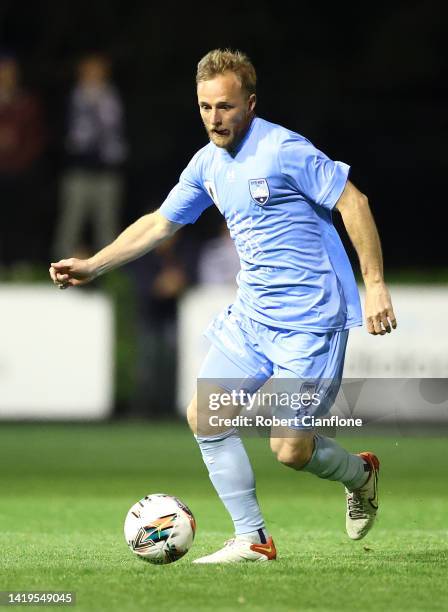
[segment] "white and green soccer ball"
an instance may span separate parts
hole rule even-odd
[[[190,509],[178,498],[160,493],[147,495],[131,507],[126,517],[124,527],[124,533],[127,544],[134,553],[152,563],[159,564],[166,564],[176,561],[186,554],[192,545],[196,529],[196,522]]]

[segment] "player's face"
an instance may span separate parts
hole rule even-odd
[[[241,86],[239,78],[231,71],[210,80],[199,82],[197,88],[198,100],[201,116],[210,139],[216,146],[231,150],[236,147],[248,128],[252,119],[256,101],[255,94],[248,96]]]

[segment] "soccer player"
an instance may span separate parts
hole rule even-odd
[[[271,377],[299,380],[331,381],[332,391],[318,409],[327,411],[340,383],[349,328],[363,324],[359,297],[351,266],[332,221],[332,210],[338,210],[357,253],[366,290],[365,317],[368,333],[382,336],[397,326],[389,293],[384,281],[380,242],[367,198],[348,179],[349,165],[330,159],[301,135],[256,116],[256,73],[248,57],[239,51],[213,50],[199,61],[196,78],[199,108],[210,142],[195,154],[159,210],[141,217],[121,233],[115,241],[87,260],[71,258],[51,264],[50,273],[53,282],[63,289],[84,284],[109,270],[141,256],[188,223],[194,223],[204,210],[214,203],[224,216],[241,260],[238,294],[233,305],[215,319],[206,333],[212,345],[199,374],[199,379],[251,381],[250,392],[259,388]],[[196,437],[213,485],[233,520],[236,534],[219,550],[194,562],[200,563],[220,563],[275,560],[276,547],[265,525],[256,496],[254,473],[236,428],[204,431],[197,426],[197,399],[195,395],[188,409],[188,421]],[[344,484],[346,493],[346,527],[349,537],[356,540],[365,536],[373,524],[377,509],[378,458],[372,453],[350,454],[334,441],[300,424],[283,435],[274,429],[270,447],[283,465]]]

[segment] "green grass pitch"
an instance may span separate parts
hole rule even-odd
[[[69,590],[77,592],[76,611],[195,610],[394,610],[448,610],[448,500],[446,439],[439,437],[358,437],[338,438],[350,451],[373,450],[381,457],[380,514],[374,530],[361,542],[350,542],[344,531],[344,502],[342,486],[289,470],[277,464],[270,452],[267,439],[248,439],[247,445],[256,473],[259,499],[270,530],[274,536],[279,554],[278,562],[229,566],[195,566],[190,561],[217,548],[232,534],[231,522],[212,488],[195,442],[184,426],[177,424],[113,424],[103,425],[3,425],[0,431],[1,494],[0,499],[0,590]],[[141,497],[150,492],[164,492],[178,496],[190,506],[197,518],[198,530],[193,548],[182,560],[168,566],[153,566],[133,556],[123,540],[123,521],[128,508]]]

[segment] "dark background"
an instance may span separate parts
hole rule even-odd
[[[42,229],[50,239],[56,206],[57,177],[60,170],[65,101],[73,81],[75,61],[86,51],[97,50],[109,52],[114,64],[114,78],[124,98],[131,155],[126,165],[127,193],[124,225],[145,211],[159,205],[194,152],[207,142],[196,107],[194,80],[196,63],[210,48],[222,47],[240,48],[249,54],[258,72],[258,115],[304,134],[331,157],[351,164],[353,182],[369,196],[380,230],[388,268],[418,267],[427,269],[447,265],[445,177],[448,163],[445,144],[447,129],[447,99],[445,42],[448,11],[444,3],[435,1],[374,4],[265,2],[229,4],[160,3],[101,0],[69,2],[44,1],[32,2],[3,0],[0,6],[0,44],[18,53],[26,84],[43,97],[50,134],[48,162],[54,182],[54,197],[48,197],[47,210],[42,210]],[[198,237],[214,233],[218,217],[215,211],[207,211],[191,231]]]

